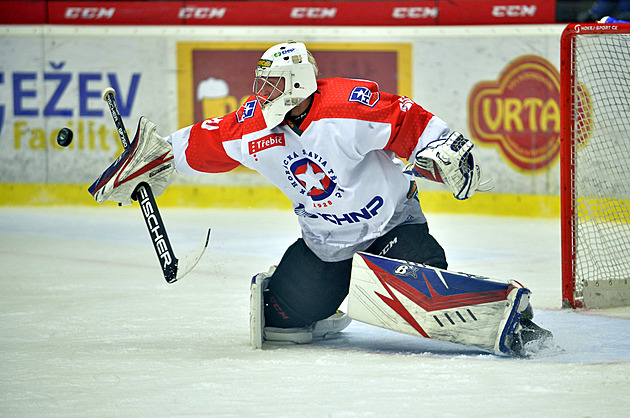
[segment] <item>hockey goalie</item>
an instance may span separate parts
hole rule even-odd
[[[502,282],[448,271],[445,251],[431,234],[417,192],[416,176],[445,184],[456,199],[465,200],[484,188],[481,169],[473,154],[473,144],[460,133],[451,130],[444,121],[409,98],[381,91],[376,82],[345,78],[321,78],[315,59],[303,43],[290,41],[269,47],[254,66],[253,93],[237,111],[221,117],[213,117],[177,131],[162,139],[152,129],[135,139],[160,147],[138,146],[133,149],[159,149],[154,154],[130,153],[113,166],[93,190],[96,199],[129,203],[134,187],[124,185],[125,179],[139,179],[161,191],[170,183],[171,160],[178,174],[199,175],[227,172],[241,165],[260,173],[288,197],[299,222],[302,234],[286,251],[278,263],[267,272],[254,275],[250,287],[250,339],[254,348],[262,348],[265,341],[288,341],[301,344],[336,335],[354,319],[385,328],[420,336],[474,346],[497,354],[526,355],[528,346],[547,340],[552,334],[533,324],[528,289],[516,282]],[[347,296],[349,314],[337,311]],[[159,176],[151,177],[154,167],[160,167]],[[168,161],[155,160],[168,155]],[[403,160],[412,162],[406,169]],[[142,177],[131,171],[148,174]]]

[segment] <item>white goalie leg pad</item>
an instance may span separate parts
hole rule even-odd
[[[141,117],[138,126],[135,137],[131,144],[107,170],[90,186],[89,190],[97,202],[113,201],[123,205],[131,205],[134,192],[140,183],[145,183],[149,185],[155,197],[159,197],[170,183],[174,168],[173,153],[171,145],[156,133],[157,129],[155,125],[145,117]]]
[[[509,355],[519,355],[512,351],[512,342],[522,314],[527,308],[531,292],[516,282],[508,282],[490,279],[362,253],[354,255],[348,303],[348,313],[352,319],[407,334],[476,347],[498,354]]]
[[[275,266],[272,266],[268,272],[255,275],[252,279],[250,287],[250,341],[253,348],[261,350],[264,338],[263,330],[265,325],[264,310],[264,304],[263,291],[267,288],[270,278],[275,270]]]

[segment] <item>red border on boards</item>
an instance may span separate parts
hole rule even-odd
[[[543,0],[434,0],[430,1],[378,1],[369,3],[358,1],[0,1],[0,24],[52,24],[75,25],[222,25],[297,26],[305,25],[324,26],[415,26],[448,25],[519,24],[536,24],[555,23],[555,1]]]

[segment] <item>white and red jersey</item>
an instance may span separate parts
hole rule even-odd
[[[408,98],[379,91],[376,83],[363,80],[336,78],[320,80],[310,110],[296,132],[285,123],[267,130],[260,106],[253,96],[237,111],[220,118],[212,118],[175,132],[167,139],[173,146],[177,171],[182,174],[216,173],[229,171],[241,164],[260,173],[283,192],[293,203],[306,244],[324,261],[338,261],[351,258],[354,252],[364,250],[377,238],[403,222],[422,223],[426,221],[417,200],[408,196],[412,179],[402,172],[403,163],[396,156],[408,159],[427,144],[448,133],[447,124]]]

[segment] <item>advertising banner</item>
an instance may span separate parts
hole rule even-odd
[[[163,58],[167,45],[162,38],[71,36],[45,36],[41,34],[2,37],[0,41],[0,55],[3,59],[0,74],[0,145],[3,151],[0,155],[0,181],[28,183],[83,183],[93,181],[101,168],[107,167],[123,149],[101,93],[104,88],[110,86],[116,90],[121,114],[127,121],[127,128],[133,133],[139,116],[145,114],[156,120],[168,120],[168,115],[175,107],[173,99],[163,94],[170,78],[162,76],[167,72]],[[68,148],[61,148],[56,141],[57,132],[64,127],[69,127],[74,133],[74,139]],[[159,106],[166,99],[167,106]]]
[[[436,0],[414,1],[178,1],[37,1],[0,1],[0,24],[22,24],[111,25],[247,25],[263,26],[276,25],[282,26],[295,25],[338,26],[420,26],[429,25],[532,24],[554,23],[556,18],[556,1],[544,0]]]
[[[294,38],[304,40],[316,58],[323,77],[363,78],[377,81],[382,90],[409,97],[475,142],[475,153],[487,177],[493,180],[495,194],[557,195],[559,191],[558,149],[559,145],[559,38],[562,26],[508,28],[448,29],[344,29],[344,42],[336,40],[339,29],[321,29],[298,33],[293,29],[245,31],[241,28],[180,30],[163,27],[108,30],[90,27],[38,27],[34,30],[11,28],[0,39],[0,147],[0,184],[90,184],[121,153],[122,147],[100,92],[109,85],[116,90],[119,107],[131,136],[140,116],[146,116],[158,125],[158,133],[164,136],[193,123],[235,111],[251,93],[255,65],[262,52],[275,43]],[[240,167],[234,172],[218,175],[174,178],[174,184],[233,186],[269,185],[260,175]],[[54,139],[62,126],[74,130],[74,140],[68,148],[59,147]],[[440,185],[424,182],[423,190],[445,190]]]

